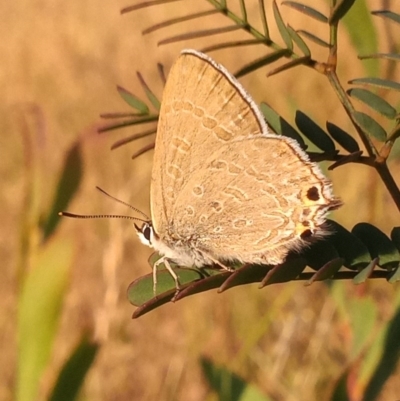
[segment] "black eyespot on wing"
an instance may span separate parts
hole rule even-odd
[[[310,200],[314,201],[318,201],[320,198],[320,197],[317,186],[316,188],[314,185],[313,187],[309,188],[307,192],[307,198]]]
[[[309,229],[307,229],[303,231],[300,235],[301,238],[303,239],[308,238],[312,236],[312,231]]]

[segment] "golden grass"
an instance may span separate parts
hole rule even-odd
[[[76,241],[76,256],[59,332],[50,367],[42,383],[41,397],[46,395],[59,368],[84,330],[91,329],[103,347],[86,380],[83,400],[212,400],[197,362],[203,354],[231,368],[278,400],[323,400],[346,365],[350,363],[351,325],[323,283],[305,287],[298,283],[272,286],[260,291],[254,285],[237,288],[221,295],[211,292],[192,297],[176,304],[169,304],[135,321],[129,320],[133,310],[124,293],[131,280],[149,271],[146,260],[150,252],[139,243],[130,224],[123,221],[65,221],[57,234]],[[19,248],[19,229],[27,177],[22,175],[24,159],[23,132],[41,148],[40,157],[47,171],[40,199],[43,210],[50,204],[65,150],[78,137],[84,145],[85,178],[70,210],[83,213],[126,213],[124,209],[98,194],[93,188],[98,185],[148,213],[151,153],[131,162],[130,156],[140,145],[132,145],[110,152],[112,142],[133,131],[128,129],[99,136],[95,133],[99,112],[129,110],[118,96],[114,85],[119,84],[143,97],[136,75],[138,69],[159,95],[163,90],[156,73],[156,62],[163,62],[168,69],[182,47],[200,48],[205,44],[201,39],[157,48],[157,40],[191,28],[191,23],[143,37],[139,34],[143,28],[165,19],[186,12],[195,2],[187,2],[178,11],[175,5],[165,5],[120,16],[119,9],[130,3],[100,2],[92,0],[63,2],[19,0],[15,2],[3,2],[0,8],[2,16],[2,67],[0,72],[2,145],[0,210],[2,223],[0,254],[3,265],[0,287],[2,298],[0,309],[1,354],[0,375],[0,399],[11,399],[16,367],[16,346],[15,333],[18,278],[16,270]],[[265,100],[292,122],[294,110],[299,107],[322,125],[328,119],[349,130],[350,124],[324,78],[305,68],[299,68],[296,74],[288,73],[265,79],[266,68],[241,80],[257,101]],[[398,213],[382,184],[372,171],[359,165],[332,172],[336,193],[344,199],[345,206],[333,217],[349,229],[358,222],[367,221],[389,232]],[[388,283],[375,281],[365,285],[365,291],[376,300],[383,321],[387,321],[393,311],[395,291]],[[344,80],[364,75],[362,63],[347,56],[354,53],[344,32],[340,39],[341,55],[339,71]],[[221,51],[213,56],[233,71],[243,65],[243,54],[250,59],[257,56],[258,47],[235,52]],[[397,399],[400,391],[400,382],[393,377],[382,400]],[[358,296],[359,289],[347,282],[344,287],[348,300]],[[292,25],[305,24],[294,11],[284,10]],[[223,17],[217,16],[201,22],[201,28],[219,23]],[[321,36],[327,37],[323,24],[314,24]],[[249,0],[249,13],[257,12],[255,1]],[[205,2],[196,1],[196,9],[206,9]],[[371,1],[372,9],[377,9],[380,3]],[[326,12],[326,4],[322,1],[319,8]]]

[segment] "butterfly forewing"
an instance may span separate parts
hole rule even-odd
[[[170,217],[171,208],[184,185],[194,172],[203,166],[206,157],[222,145],[241,138],[246,138],[268,132],[257,107],[243,90],[238,88],[236,81],[227,71],[205,55],[194,51],[185,51],[178,59],[171,69],[164,92],[157,133],[152,175],[151,196],[151,207],[154,226],[157,232],[163,232]]]

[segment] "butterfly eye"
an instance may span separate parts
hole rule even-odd
[[[147,224],[142,228],[142,232],[145,239],[150,243],[151,243],[151,234],[152,230],[150,226]]]
[[[155,235],[153,227],[151,222],[149,221],[143,221],[143,223],[140,227],[135,224],[135,227],[137,231],[137,233],[141,242],[147,246],[153,247],[152,242],[152,238]]]

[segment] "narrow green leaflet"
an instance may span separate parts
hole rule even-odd
[[[397,23],[400,24],[400,15],[396,13],[392,12],[388,10],[381,10],[377,11],[372,11],[372,14],[376,16],[379,16],[388,19]]]
[[[335,145],[331,138],[327,135],[325,131],[309,117],[304,113],[297,110],[295,120],[296,124],[299,129],[312,143],[325,152],[330,153],[335,153]]]
[[[367,59],[371,59],[380,58],[389,60],[394,61],[400,61],[400,54],[394,53],[378,53],[374,54],[369,54],[362,56],[357,57],[362,60]]]
[[[83,175],[83,165],[81,151],[81,144],[76,141],[71,147],[67,153],[63,165],[63,170],[60,177],[52,205],[50,209],[50,212],[42,228],[43,236],[44,240],[48,239],[57,227],[60,221],[59,212],[65,210],[78,189]]]
[[[234,74],[237,78],[241,77],[262,67],[266,65],[268,65],[277,60],[289,54],[287,50],[288,49],[280,49],[256,60],[255,60],[241,68],[241,69]]]
[[[371,260],[369,264],[356,275],[353,279],[353,283],[357,285],[364,283],[369,279],[374,270],[378,265],[378,258],[373,258],[375,259]]]
[[[165,39],[161,40],[156,44],[159,46],[174,43],[186,41],[191,39],[202,38],[208,37],[220,34],[232,32],[244,29],[242,24],[233,23],[235,24],[223,27],[219,27],[211,29],[202,30],[189,32],[168,37]]]
[[[304,140],[298,132],[284,119],[274,110],[270,106],[263,102],[261,102],[260,109],[264,116],[268,124],[276,134],[286,136],[291,138],[297,141],[299,145],[303,150],[307,149],[307,145],[305,144]]]
[[[259,4],[259,13],[260,17],[264,32],[265,39],[268,41],[270,40],[270,37],[268,23],[266,15],[265,6],[264,1],[260,1]]]
[[[336,24],[339,20],[343,18],[354,4],[355,0],[341,0],[336,3],[336,4],[331,14],[329,19],[329,23],[332,25]]]
[[[374,110],[390,119],[394,119],[397,113],[395,108],[394,108],[385,100],[381,97],[368,90],[360,88],[354,88],[347,91],[350,96],[357,99],[367,105]]]
[[[394,243],[381,231],[376,227],[367,223],[359,223],[353,227],[352,233],[358,237],[367,247],[370,253],[372,258],[379,257],[379,265],[390,270],[392,268],[396,268],[400,262],[400,254]]]
[[[140,72],[137,72],[137,75],[140,82],[145,92],[147,97],[153,106],[157,111],[159,111],[161,106],[161,102],[160,101],[151,90],[149,86],[147,84]]]
[[[65,239],[56,241],[53,237],[40,251],[38,257],[25,278],[18,304],[18,327],[17,331],[18,339],[18,370],[15,381],[15,401],[30,401],[38,399],[39,384],[50,358],[54,340],[57,332],[65,291],[67,287],[73,255],[73,245]]]
[[[352,343],[350,351],[350,356],[353,361],[360,356],[363,351],[365,351],[371,337],[371,333],[374,333],[374,328],[377,318],[377,303],[370,297],[354,297],[354,299],[349,302],[347,310],[349,312],[352,329]]]
[[[283,1],[282,4],[290,7],[293,8],[302,13],[313,18],[318,21],[326,23],[328,22],[328,18],[324,15],[318,11],[311,7],[294,1]]]
[[[149,113],[149,109],[147,105],[137,97],[130,92],[123,88],[119,86],[117,86],[117,90],[121,97],[128,105],[137,110],[142,114],[147,114]]]
[[[328,132],[335,141],[341,145],[344,149],[350,153],[358,152],[360,150],[357,142],[352,136],[342,129],[336,125],[330,122],[326,123],[327,130]]]
[[[94,361],[99,349],[99,345],[85,337],[84,337],[78,345],[64,365],[57,379],[57,381],[49,398],[49,401],[73,401],[77,399],[77,396],[87,374]]]
[[[136,140],[155,134],[156,134],[156,129],[151,129],[146,131],[145,131],[131,135],[127,137],[121,139],[113,143],[111,147],[111,151],[119,147]]]
[[[372,401],[377,400],[379,395],[382,391],[382,389],[388,379],[396,370],[400,356],[400,308],[398,308],[388,326],[384,345],[384,349],[381,358],[369,383],[365,391],[362,401]]]
[[[307,31],[303,30],[298,30],[297,33],[304,36],[315,43],[323,47],[329,48],[331,46],[327,42],[321,39],[315,35]]]
[[[122,14],[130,12],[144,8],[154,4],[163,3],[176,2],[182,0],[153,0],[151,1],[147,1],[141,2],[138,4],[131,5],[123,8],[120,10],[121,14]],[[226,0],[222,0],[221,3],[221,7],[226,7]]]
[[[246,9],[245,0],[241,0],[239,1],[241,10],[242,18],[242,19],[246,25],[248,22],[247,11]]]
[[[289,25],[288,26],[288,31],[292,38],[295,43],[302,52],[304,55],[309,57],[311,56],[311,52],[309,48],[305,42],[295,30]]]
[[[307,261],[307,265],[313,269],[317,271],[322,268],[328,263],[334,260],[336,265],[336,260],[338,260],[340,256],[335,248],[330,242],[326,241],[320,241],[313,244],[308,248],[304,250],[301,254]]]
[[[142,35],[146,35],[161,29],[165,28],[184,22],[197,19],[218,13],[218,9],[212,9],[210,10],[197,12],[180,17],[172,18],[150,26],[142,31]]]
[[[383,127],[377,122],[373,118],[366,114],[361,112],[355,111],[352,115],[357,124],[368,134],[382,142],[386,141],[387,135]]]
[[[271,397],[264,396],[257,388],[226,368],[218,366],[208,359],[203,358],[201,362],[203,373],[209,385],[217,394],[217,400],[242,401],[272,401]]]
[[[319,269],[317,271],[312,277],[308,280],[307,285],[309,285],[316,281],[320,281],[327,280],[331,278],[340,270],[343,265],[343,259],[339,257],[336,258],[331,260],[327,262]]]
[[[361,365],[358,372],[358,382],[361,388],[365,389],[370,381],[373,374],[382,355],[384,347],[384,342],[388,324],[387,323],[382,326],[378,323],[375,327],[373,333],[373,340],[369,345],[362,356]],[[374,305],[377,305],[376,300]]]
[[[143,117],[138,117],[136,118],[115,123],[105,126],[101,127],[97,132],[101,133],[121,128],[135,125],[139,125],[152,122],[157,122],[159,117],[158,115],[152,115],[150,114]]]
[[[295,67],[299,65],[311,65],[312,63],[309,56],[305,56],[294,59],[293,59],[287,63],[280,66],[270,71],[267,75],[269,77],[279,73],[290,69]]]
[[[357,0],[349,11],[341,21],[341,27],[346,29],[352,44],[355,48],[358,54],[370,54],[378,52],[378,39],[379,37],[376,26],[376,22],[370,12],[370,6],[368,5],[366,0]],[[379,68],[380,64],[378,60],[370,60],[369,62],[363,63],[364,68],[368,76],[378,76],[380,72]]]
[[[336,383],[333,389],[333,390],[332,394],[328,401],[351,401],[349,397],[347,389],[349,377],[349,371],[347,370],[342,373],[339,379]]]
[[[369,86],[368,85],[377,87],[385,89],[389,89],[393,90],[400,91],[400,83],[394,81],[378,78],[371,77],[368,77],[364,78],[360,78],[348,81],[349,84],[365,85]]]
[[[288,50],[292,51],[293,49],[293,43],[289,32],[283,20],[275,0],[274,0],[273,5],[273,11],[277,26],[282,38],[284,41]]]
[[[400,227],[394,227],[392,230],[390,237],[392,241],[400,252]],[[400,263],[399,266],[395,271],[389,280],[390,283],[392,283],[400,281]]]
[[[327,223],[331,234],[328,241],[334,246],[338,253],[344,260],[344,266],[352,270],[360,270],[366,267],[371,262],[371,256],[367,247],[361,240],[336,222],[332,220],[328,220]]]
[[[391,238],[394,243],[399,251],[400,251],[400,227],[394,227],[392,230],[391,234]]]

